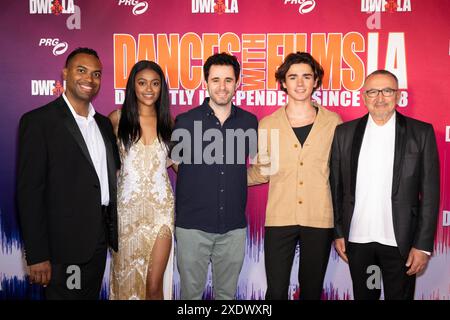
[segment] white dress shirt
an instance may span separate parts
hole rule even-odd
[[[359,243],[377,242],[389,246],[397,246],[394,232],[392,212],[392,205],[391,198],[393,174],[393,167],[395,148],[395,131],[396,115],[395,114],[382,126],[377,125],[369,114],[367,125],[363,139],[359,156],[357,174],[355,196],[355,206],[350,228],[349,241]]]
[[[105,142],[94,118],[95,111],[91,103],[89,105],[88,117],[78,115],[67,98],[65,94],[62,95],[70,110],[80,130],[88,149],[91,159],[100,182],[101,198],[101,204],[107,206],[109,203],[109,190],[108,177]]]

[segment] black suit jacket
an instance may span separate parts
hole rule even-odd
[[[120,164],[118,153],[112,126],[108,118],[96,113],[94,117],[103,137],[106,149],[110,200],[108,219],[102,218],[100,183],[86,145],[76,122],[62,96],[44,106],[29,112],[22,116],[19,127],[19,145],[17,191],[17,196],[20,222],[27,260],[29,265],[49,260],[53,263],[85,263],[92,257],[99,240],[101,228],[105,226],[104,222],[107,220],[107,236],[109,245],[117,251],[116,171]]]
[[[395,236],[401,255],[406,258],[411,248],[432,252],[439,208],[439,161],[434,131],[432,125],[402,115],[396,111],[395,149],[391,200],[392,204],[393,222]],[[368,113],[364,117],[339,125],[336,129],[332,147],[330,178],[334,210],[335,224],[335,237],[340,238],[344,237],[347,244],[355,201],[355,190],[359,155],[368,117]]]

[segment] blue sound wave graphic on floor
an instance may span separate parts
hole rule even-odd
[[[0,295],[0,300],[39,300],[43,299],[44,295],[43,287],[36,285],[30,285],[27,278],[18,278],[14,276],[13,278],[2,278],[0,282],[0,288],[1,286]]]
[[[9,278],[5,277],[1,279],[0,284],[0,300],[43,300],[45,296],[44,295],[44,288],[39,285],[31,285],[28,280],[28,278],[18,278],[14,276],[13,278]],[[109,288],[108,284],[103,283],[100,295],[100,300],[108,300],[108,294]]]
[[[1,249],[3,253],[11,253],[13,246],[20,248],[22,248],[22,244],[20,232],[17,221],[16,221],[15,217],[11,216],[7,216],[7,213],[0,209],[0,239]]]

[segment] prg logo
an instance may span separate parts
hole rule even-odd
[[[133,7],[132,11],[133,15],[140,15],[144,13],[148,10],[149,5],[147,1],[129,0],[119,0],[118,3],[119,6],[133,6]]]
[[[29,14],[52,14],[56,15],[63,14],[71,14],[75,13],[75,9],[74,0],[29,0]]]
[[[68,43],[66,42],[62,42],[57,38],[41,38],[39,42],[39,47],[43,46],[46,47],[53,47],[52,51],[53,55],[58,56],[65,53],[67,51],[68,47]]]
[[[309,13],[314,9],[316,4],[314,0],[284,0],[284,5],[299,5],[299,7],[298,12],[301,14],[305,14]]]

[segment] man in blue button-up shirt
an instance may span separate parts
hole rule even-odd
[[[257,119],[254,115],[239,108],[232,104],[232,99],[239,84],[240,65],[235,57],[226,53],[220,53],[209,57],[203,66],[207,89],[210,97],[205,99],[203,104],[177,117],[172,140],[176,143],[171,153],[172,159],[179,164],[176,193],[176,229],[178,270],[180,274],[181,299],[201,299],[206,281],[209,262],[212,262],[213,288],[215,299],[234,299],[239,275],[244,260],[246,231],[246,220],[245,211],[247,196],[246,160],[255,155],[257,146]]]

